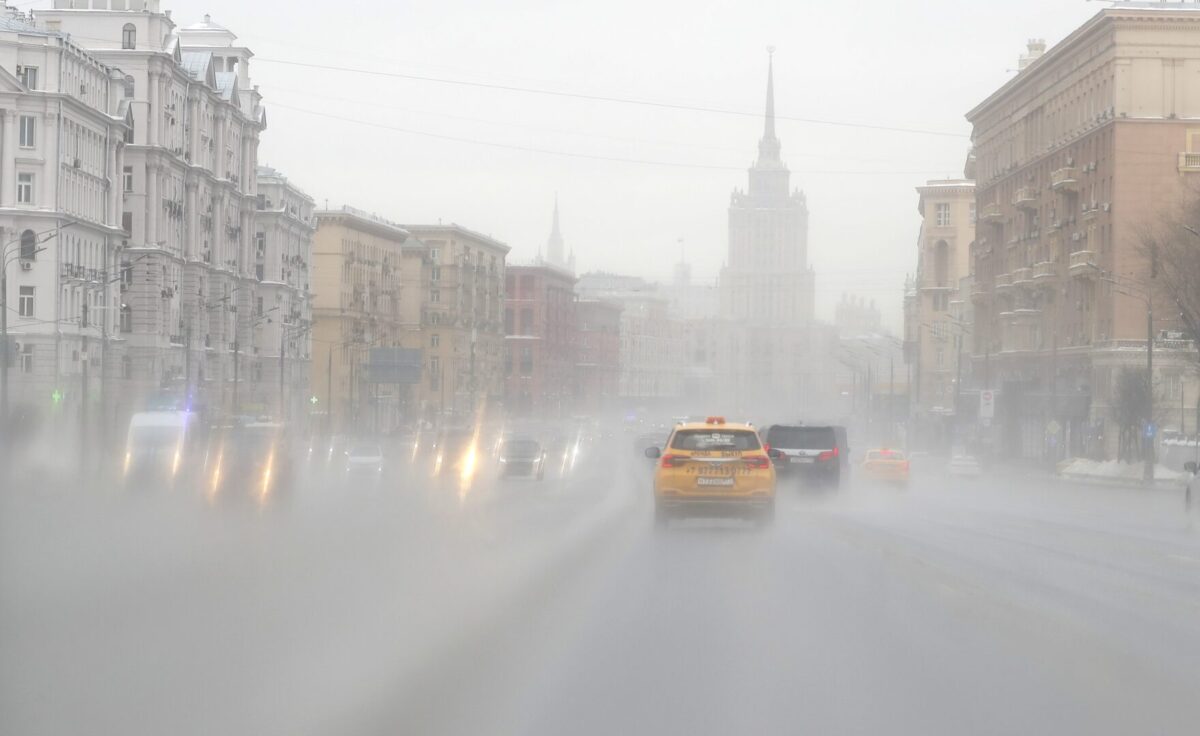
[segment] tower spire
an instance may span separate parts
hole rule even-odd
[[[774,46],[767,47],[768,55],[768,74],[763,136],[759,145],[759,163],[780,161],[781,144],[776,135],[773,81],[773,54],[775,50]]]
[[[562,267],[566,264],[563,239],[560,231],[559,218],[558,198],[556,192],[555,197],[552,224],[552,231],[548,240],[547,247],[547,259],[550,264]]]

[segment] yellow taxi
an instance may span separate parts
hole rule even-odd
[[[671,519],[692,516],[733,516],[748,517],[765,526],[774,518],[776,483],[776,476],[771,453],[763,444],[755,428],[749,424],[727,423],[723,417],[709,417],[703,422],[680,423],[673,428],[664,448],[650,447],[645,450],[646,456],[657,460],[654,475],[654,489],[656,505],[656,524],[667,526]]]
[[[903,451],[886,448],[880,448],[868,451],[861,467],[864,477],[869,480],[907,485],[909,478],[910,463]]]

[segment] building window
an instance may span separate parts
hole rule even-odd
[[[120,312],[120,324],[119,328],[121,333],[132,333],[132,308],[127,304],[122,304]]]
[[[434,332],[431,336],[430,344],[431,348],[438,348],[440,345],[440,335]]]
[[[126,235],[132,235],[133,214],[132,212],[122,212],[122,229]]]
[[[440,386],[441,371],[440,358],[436,356],[430,358],[430,383],[432,388],[436,389]]]
[[[133,76],[126,76],[124,79],[124,97],[131,100],[135,95],[135,81]]]
[[[939,227],[947,227],[952,224],[951,217],[951,208],[949,203],[939,203],[935,205],[936,217],[936,225]]]
[[[438,248],[432,248],[429,253],[430,260],[434,263],[439,263],[440,252]]]
[[[32,116],[21,116],[19,126],[19,147],[31,149],[35,147],[35,125],[36,119]]]
[[[944,348],[938,347],[936,353],[936,365],[939,369],[943,368],[944,364]]]
[[[38,68],[31,66],[22,66],[18,76],[25,87],[30,90],[34,90],[38,88]]]
[[[132,24],[124,24],[122,31],[122,49],[136,49],[136,27]]]
[[[520,330],[519,335],[528,336],[533,334],[533,315],[532,310],[528,308],[523,308],[520,313]]]
[[[18,313],[20,317],[34,318],[34,286],[20,286],[19,295]]]
[[[20,365],[22,373],[31,374],[33,371],[33,345],[29,344],[23,344],[20,354]]]
[[[430,299],[431,303],[440,303],[440,291],[437,289],[431,289],[430,294]]]
[[[18,173],[17,196],[17,202],[20,204],[33,204],[34,173]]]
[[[976,203],[973,201],[969,203],[969,219],[971,225],[975,225],[977,221],[976,214]]]
[[[524,377],[532,376],[533,370],[533,351],[531,346],[522,346],[520,349],[520,357],[519,374]]]
[[[134,184],[133,171],[133,167],[129,166],[125,166],[123,169],[123,191],[127,193],[132,193]]]
[[[440,281],[440,266],[433,266],[431,269],[430,279],[434,282]]]
[[[30,261],[36,260],[36,255],[38,251],[38,243],[36,234],[32,230],[28,230],[23,231],[20,237],[20,253],[19,257],[21,260]]]
[[[127,125],[124,136],[124,142],[128,144],[133,144],[135,139],[134,128],[134,124],[132,118],[127,120]]]

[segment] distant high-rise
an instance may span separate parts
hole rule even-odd
[[[722,313],[732,318],[762,325],[801,326],[812,322],[814,301],[813,274],[808,265],[807,252],[808,211],[805,195],[798,190],[790,190],[790,172],[781,158],[781,143],[775,132],[773,63],[769,61],[763,136],[760,141],[758,158],[749,171],[749,191],[733,191],[728,215],[729,239],[728,263],[722,274]]]

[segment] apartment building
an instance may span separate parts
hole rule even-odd
[[[576,302],[574,291],[576,278],[564,268],[547,265],[519,266],[508,266],[506,277],[504,322],[507,348],[505,358],[506,408],[510,414],[546,417],[563,417],[572,413],[576,403],[578,383],[576,371],[578,343]]]
[[[440,225],[404,225],[405,229],[426,248],[424,257],[428,263],[428,284],[421,287],[420,327],[427,335],[425,363],[428,379],[422,385],[420,399],[428,415],[436,414],[444,419],[466,420],[480,410],[502,405],[505,387],[504,365],[505,351],[504,315],[506,258],[510,248],[504,243],[456,224]]]
[[[7,408],[30,426],[53,408],[77,413],[85,401],[91,404],[111,400],[108,377],[121,366],[122,346],[112,339],[119,330],[118,253],[121,246],[121,176],[131,108],[122,93],[123,73],[84,50],[63,33],[34,26],[32,18],[6,7],[0,18],[0,216],[7,344],[0,344],[0,359],[6,363]]]
[[[36,12],[39,26],[78,38],[92,56],[123,71],[122,94],[131,111],[121,175],[123,189],[120,332],[126,346],[123,370],[139,396],[165,388],[191,395],[194,404],[240,412],[240,383],[255,372],[253,358],[257,329],[267,320],[256,312],[258,293],[253,250],[258,140],[267,123],[261,99],[249,76],[250,50],[236,42],[236,35],[209,19],[180,29],[155,0],[54,0],[52,8]]]
[[[1147,335],[1145,293],[1157,307],[1151,332],[1156,343],[1155,381],[1167,402],[1194,401],[1194,381],[1189,371],[1195,346],[1169,337],[1176,327],[1173,310],[1155,289],[1149,264],[1140,246],[1140,230],[1177,204],[1180,192],[1200,167],[1200,6],[1175,3],[1120,2],[1102,10],[1058,44],[1043,53],[1044,44],[1032,42],[1023,70],[966,115],[973,128],[979,222],[974,264],[975,339],[972,359],[998,392],[999,445],[1010,455],[1112,454],[1117,433],[1112,421],[1113,394],[1120,369],[1144,365]]]

